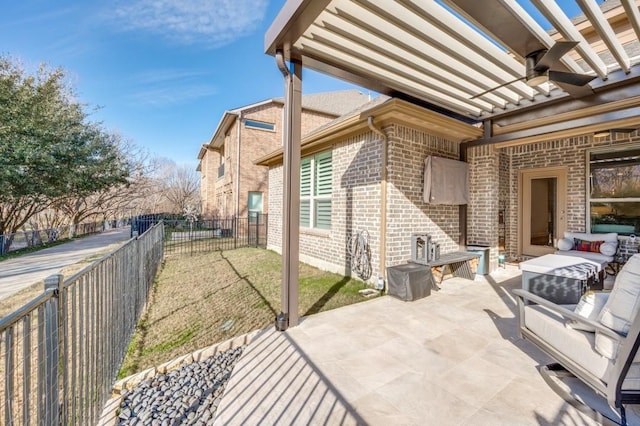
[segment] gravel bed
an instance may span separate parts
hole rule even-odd
[[[204,361],[189,364],[165,374],[161,374],[141,382],[134,388],[123,394],[123,400],[120,405],[118,420],[118,425],[137,426],[204,425],[212,423],[226,385],[231,373],[245,346],[241,346],[218,354]]]

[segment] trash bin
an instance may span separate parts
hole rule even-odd
[[[489,274],[490,270],[490,247],[481,245],[474,245],[472,246],[467,246],[467,251],[472,253],[476,253],[480,254],[480,258],[478,260],[478,264],[476,274],[483,275]]]

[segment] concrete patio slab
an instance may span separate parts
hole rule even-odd
[[[250,343],[235,368],[217,412],[215,425],[267,424],[470,425],[515,425],[598,424],[554,394],[535,368],[552,361],[530,343],[517,337],[515,302],[509,291],[520,286],[520,272],[513,266],[493,274],[471,281],[457,278],[445,280],[441,291],[414,302],[404,302],[387,296],[304,318],[299,326],[283,332],[267,329]]]

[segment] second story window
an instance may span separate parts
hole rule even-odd
[[[244,122],[246,128],[250,128],[254,129],[270,131],[275,131],[275,124],[273,123],[264,122],[255,120],[246,119]]]

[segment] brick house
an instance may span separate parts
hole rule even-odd
[[[410,257],[411,233],[428,233],[440,244],[444,253],[459,250],[462,234],[459,207],[455,205],[434,205],[423,202],[424,159],[430,155],[458,160],[464,147],[461,141],[482,134],[481,129],[398,99],[382,96],[314,131],[302,139],[302,176],[306,176],[305,167],[315,170],[319,159],[331,159],[330,185],[326,195],[330,200],[328,218],[314,218],[314,191],[304,191],[305,179],[301,184],[300,260],[326,270],[351,275],[347,242],[356,231],[368,232],[373,274],[369,281],[385,276],[385,267],[405,263]],[[467,244],[490,246],[490,270],[497,269],[499,251],[511,260],[532,254],[521,244],[521,223],[523,172],[530,170],[566,171],[566,215],[562,230],[583,230],[595,225],[587,220],[589,199],[586,189],[589,172],[584,160],[599,153],[618,152],[639,156],[640,133],[635,132],[612,132],[597,136],[592,133],[573,137],[543,140],[534,144],[512,146],[496,149],[490,146],[468,147],[466,153],[469,170],[469,203],[467,207]],[[269,223],[268,248],[280,252],[282,242],[283,158],[281,149],[257,160],[259,164],[269,167]],[[635,214],[635,233],[640,229],[640,209]],[[375,130],[367,125],[370,116]],[[383,178],[384,161],[388,172]],[[312,171],[315,176],[323,171]]]
[[[410,233],[429,232],[448,252],[474,244],[490,246],[490,270],[496,270],[500,251],[510,260],[554,252],[554,244],[564,231],[601,232],[615,229],[624,244],[628,235],[640,233],[640,110],[640,86],[635,76],[640,66],[640,42],[620,1],[602,3],[599,19],[581,16],[559,25],[562,31],[548,33],[531,25],[520,9],[504,10],[515,17],[509,30],[520,27],[519,34],[546,52],[568,27],[574,26],[573,38],[585,37],[579,51],[568,52],[561,65],[576,73],[586,70],[597,76],[592,84],[572,87],[565,85],[539,87],[549,81],[525,83],[525,65],[468,29],[467,24],[434,2],[421,3],[415,10],[390,3],[373,13],[365,7],[349,4],[349,16],[359,16],[343,25],[359,36],[354,40],[343,39],[341,32],[327,29],[325,22],[342,29],[343,22],[304,5],[285,7],[266,36],[267,54],[282,55],[279,45],[295,45],[287,58],[334,75],[352,79],[396,98],[375,100],[356,113],[344,116],[304,137],[300,143],[302,162],[299,231],[294,231],[275,214],[270,217],[269,247],[280,251],[282,235],[299,233],[299,260],[336,272],[351,274],[347,242],[352,234],[365,229],[369,235],[373,275],[371,281],[385,274],[385,267],[405,262],[410,256]],[[469,171],[469,203],[465,206],[429,205],[422,200],[424,160],[429,154],[468,162]],[[270,166],[269,207],[272,213],[282,211],[283,166],[282,150],[261,158],[258,163]],[[313,175],[317,163],[331,161],[331,190],[315,186],[308,192],[304,167],[310,167]],[[472,8],[472,2],[456,2],[467,17],[476,15],[482,24],[500,32],[504,26]],[[512,76],[521,78],[505,84],[506,76],[492,80],[496,60],[514,68]],[[301,13],[310,24],[306,29],[288,30],[284,23]],[[610,25],[620,44],[602,38],[602,21]],[[524,58],[532,47],[513,42],[512,51]],[[301,77],[294,71],[289,78],[301,85]],[[416,23],[428,24],[434,26],[430,33]],[[609,75],[595,64],[605,62]],[[396,26],[400,19],[407,29]],[[369,28],[376,21],[376,32]]]
[[[224,112],[208,144],[203,144],[198,154],[199,163],[197,169],[201,174],[201,186],[202,213],[206,217],[229,217],[234,216],[245,217],[250,213],[268,213],[268,168],[254,164],[255,160],[282,146],[283,98],[274,98]],[[367,102],[369,96],[356,90],[346,90],[306,95],[303,97],[302,130],[304,134]]]

